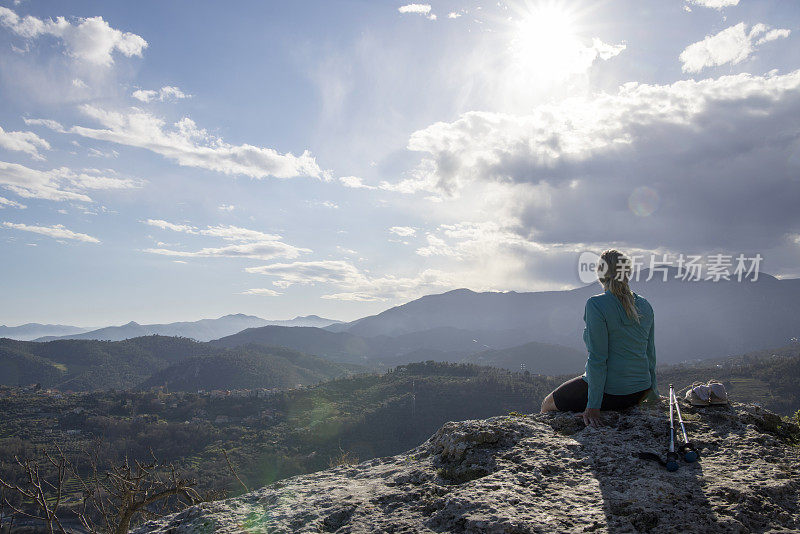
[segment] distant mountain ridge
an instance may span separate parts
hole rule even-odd
[[[245,329],[270,325],[291,326],[312,326],[319,327],[332,325],[340,321],[320,317],[316,315],[299,316],[289,320],[267,320],[255,316],[240,314],[229,314],[216,319],[205,319],[189,322],[179,322],[163,324],[150,324],[142,325],[132,321],[124,325],[107,327],[69,335],[39,337],[32,340],[39,342],[51,341],[61,339],[90,339],[110,341],[119,341],[143,336],[156,335],[184,337],[200,341],[207,341],[230,335]]]
[[[28,323],[16,326],[12,326],[0,325],[0,338],[6,338],[25,341],[29,341],[38,338],[48,336],[62,336],[78,334],[92,330],[94,328],[73,326],[67,325],[31,323]]]
[[[683,281],[674,279],[676,268],[669,268],[667,282],[657,275],[647,282],[648,270],[643,270],[639,281],[632,281],[631,288],[648,299],[655,311],[655,335],[659,363],[670,363],[738,354],[771,346],[781,346],[800,336],[800,279],[779,279],[762,272],[756,281]],[[534,292],[476,292],[463,288],[439,294],[425,296],[374,315],[325,327],[329,332],[344,332],[366,338],[385,336],[408,336],[433,329],[451,327],[469,331],[517,333],[522,339],[516,345],[530,341],[563,345],[583,351],[583,314],[586,300],[591,296],[602,292],[602,287],[595,283],[571,290]]]
[[[546,345],[555,345],[583,352],[583,311],[587,299],[603,290],[597,283],[570,290],[534,292],[475,292],[464,288],[426,296],[351,322],[340,322],[313,316],[299,317],[286,321],[270,321],[240,314],[205,320],[161,325],[140,325],[135,323],[67,336],[66,339],[94,339],[117,340],[152,334],[184,337],[209,342],[216,347],[231,348],[251,344],[287,347],[338,362],[384,367],[428,359],[453,362],[475,361],[471,356],[480,351],[513,351],[504,354],[492,353],[488,364],[514,369],[522,363],[548,364],[541,356]],[[779,279],[762,272],[756,281],[683,281],[675,279],[676,270],[671,267],[664,282],[659,275],[647,282],[647,269],[631,285],[633,290],[647,298],[654,307],[656,348],[659,363],[673,363],[723,357],[761,349],[766,346],[783,346],[800,336],[800,279]],[[565,360],[572,369],[574,352]],[[534,373],[541,372],[533,365],[529,370]]]

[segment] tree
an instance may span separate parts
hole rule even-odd
[[[76,481],[83,492],[82,507],[70,510],[90,533],[127,534],[133,524],[179,510],[218,495],[201,497],[194,488],[197,482],[180,476],[174,465],[159,462],[151,452],[152,459],[147,462],[125,458],[121,464],[103,472],[98,466],[98,448],[89,454],[88,474],[81,475],[73,462],[68,460],[61,449],[56,446],[56,453],[44,452],[44,462],[14,457],[22,475],[15,481],[0,480],[3,510],[11,510],[11,515],[19,515],[36,519],[44,522],[50,534],[56,532],[67,533],[61,521],[65,515],[58,512],[63,502],[65,483],[68,479]],[[9,497],[9,493],[31,504],[26,508]]]
[[[64,481],[68,473],[68,463],[61,450],[57,448],[59,453],[56,457],[45,451],[46,464],[15,456],[15,461],[22,471],[24,477],[23,484],[9,483],[0,478],[0,486],[3,490],[2,501],[3,508],[8,508],[15,514],[43,521],[47,526],[49,534],[53,534],[55,527],[61,532],[65,532],[57,513],[62,502]],[[7,490],[34,503],[35,512],[30,512],[20,509],[21,504],[12,503],[8,496]],[[48,465],[56,470],[54,476],[48,476],[42,472]]]

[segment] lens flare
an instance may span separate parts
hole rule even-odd
[[[660,203],[660,197],[657,191],[647,186],[636,187],[629,197],[628,202],[629,208],[636,216],[645,217],[652,215],[659,207]]]

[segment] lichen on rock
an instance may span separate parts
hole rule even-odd
[[[304,532],[370,533],[466,532],[471,533],[600,532],[754,532],[800,530],[800,481],[795,473],[800,462],[800,449],[795,445],[800,429],[756,406],[733,403],[729,406],[682,407],[691,439],[700,447],[701,461],[681,464],[679,471],[668,472],[658,464],[636,457],[642,451],[665,454],[668,426],[666,405],[637,407],[621,412],[603,412],[605,423],[600,429],[586,428],[575,413],[536,414],[447,423],[426,442],[406,453],[288,479],[236,498],[198,505],[166,518],[143,525],[138,532],[177,533],[217,532],[285,533]]]

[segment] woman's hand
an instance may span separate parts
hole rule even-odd
[[[597,429],[602,423],[602,420],[600,414],[600,409],[592,408],[586,408],[582,415],[584,422],[586,426],[590,425]]]

